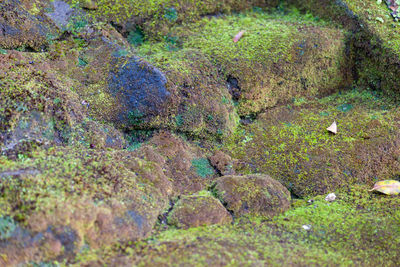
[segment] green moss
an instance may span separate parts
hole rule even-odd
[[[207,158],[199,158],[197,159],[193,159],[191,163],[192,163],[192,167],[194,168],[196,172],[200,177],[205,178],[214,175],[215,172],[214,171]]]

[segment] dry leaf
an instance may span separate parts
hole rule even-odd
[[[396,195],[400,193],[400,182],[395,180],[383,180],[385,181],[380,181],[375,184],[373,188],[374,189],[368,190],[371,191],[378,191],[385,194],[390,195]]]
[[[236,42],[234,43],[238,42],[245,32],[246,31],[241,31],[236,35],[235,36],[233,39],[233,42]]]
[[[328,131],[335,134],[337,133],[337,125],[335,121],[331,124],[332,125],[328,127],[327,130]]]

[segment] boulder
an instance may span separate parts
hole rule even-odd
[[[0,157],[0,190],[7,193],[0,195],[0,208],[8,226],[2,227],[0,219],[0,241],[1,253],[0,262],[2,266],[15,265],[37,260],[45,261],[52,260],[72,260],[78,252],[85,247],[93,249],[103,246],[145,238],[149,235],[159,215],[167,206],[167,199],[172,190],[172,186],[160,167],[155,163],[135,158],[131,152],[122,151],[106,152],[68,147],[38,151],[27,161],[14,162]],[[16,217],[20,223],[14,222]]]
[[[232,218],[228,211],[224,207],[219,200],[210,195],[198,195],[182,196],[175,205],[170,213],[168,217],[168,224],[173,225],[180,228],[185,228],[196,227],[204,225],[223,224],[231,222]]]
[[[236,216],[247,215],[245,214],[260,216],[272,217],[290,209],[290,193],[281,183],[264,174],[251,174],[253,175],[237,176],[224,176],[217,179],[215,183],[214,189],[218,197],[224,204],[226,208]]]

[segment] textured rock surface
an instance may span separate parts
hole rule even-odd
[[[247,214],[271,217],[282,213],[290,208],[290,199],[291,199],[289,191],[277,181],[267,175],[255,174],[244,176],[224,176],[218,179],[215,184],[214,189],[217,195],[226,206],[227,209],[232,212],[235,216],[239,216]]]
[[[168,217],[168,224],[174,225],[180,228],[186,228],[217,224],[225,224],[231,222],[232,220],[231,216],[218,199],[214,198],[211,194],[209,195],[200,195],[182,196],[175,205]]]
[[[319,100],[278,107],[260,115],[256,122],[239,130],[226,147],[238,161],[235,170],[240,173],[268,172],[295,194],[299,196],[328,193],[349,184],[362,183],[373,185],[377,179],[392,179],[394,174],[399,172],[398,150],[399,140],[398,123],[399,111],[390,99],[381,97],[375,92],[353,90],[345,93],[337,94]],[[334,135],[329,133],[326,129],[335,120],[338,126],[338,134]]]

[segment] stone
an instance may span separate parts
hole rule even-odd
[[[185,228],[196,227],[205,225],[222,224],[230,223],[232,220],[232,218],[228,211],[223,206],[220,201],[209,194],[210,195],[196,195],[182,196],[175,205],[168,217],[168,224],[176,226],[180,228]]]
[[[272,217],[281,213],[289,209],[291,197],[289,191],[279,182],[264,174],[250,174],[252,175],[238,176],[224,176],[217,179],[215,183],[214,189],[218,197],[224,204],[228,211],[230,211],[236,216],[247,215],[259,215],[268,217]]]

